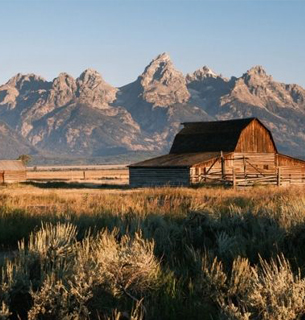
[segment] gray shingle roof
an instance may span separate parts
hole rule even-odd
[[[25,165],[23,164],[21,160],[0,160],[0,171],[25,171],[26,169]]]
[[[162,156],[150,159],[137,163],[131,165],[128,167],[190,167],[196,164],[203,163],[214,159],[220,157],[220,152],[207,152],[205,153],[193,153],[173,154],[169,154]]]

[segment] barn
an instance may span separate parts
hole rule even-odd
[[[17,182],[21,182],[26,180],[26,168],[22,161],[20,160],[0,160],[0,184]]]
[[[190,122],[182,123],[183,127],[180,132],[176,135],[169,154],[130,165],[129,170],[130,185],[134,187],[145,186],[160,186],[164,185],[179,186],[188,186],[194,184],[223,184],[235,186],[246,186],[268,184],[274,185],[297,184],[305,184],[305,161],[282,154],[278,152],[271,133],[259,119],[255,118],[222,121],[202,122]]]

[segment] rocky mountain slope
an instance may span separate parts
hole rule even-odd
[[[4,121],[0,121],[0,151],[1,159],[17,159],[19,155],[26,154],[30,154],[34,155],[37,154],[37,150],[25,139],[14,130],[8,126]]]
[[[86,70],[76,79],[63,72],[51,82],[33,74],[26,75],[18,74],[0,87],[0,157],[5,158],[23,153],[35,153],[57,155],[92,157],[136,151],[166,152],[180,126],[180,122],[249,117],[259,117],[272,131],[280,151],[295,155],[305,155],[305,89],[296,85],[288,85],[277,82],[259,66],[252,68],[240,77],[227,79],[215,73],[208,67],[204,67],[185,77],[181,72],[177,71],[167,54],[161,54],[148,65],[143,72],[135,81],[120,88],[116,88],[106,83],[99,73],[91,69]]]
[[[83,72],[78,79],[74,79],[69,75],[62,73],[50,83],[41,78],[34,75],[18,75],[0,88],[0,119],[7,123],[38,149],[53,153],[58,153],[70,155],[98,155],[115,153],[130,150],[149,150],[154,148],[152,143],[144,142],[146,137],[141,131],[139,126],[133,119],[128,111],[124,108],[119,106],[114,107],[110,104],[115,100],[117,89],[107,84],[97,72],[89,69]]]

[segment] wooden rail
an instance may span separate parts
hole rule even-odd
[[[305,184],[305,175],[301,176],[298,174],[291,174],[281,173],[279,169],[277,172],[271,173],[241,173],[239,172],[225,173],[224,176],[222,171],[209,173],[210,174],[201,174],[194,178],[200,183],[210,183],[223,184],[230,185],[234,187],[243,187],[257,185],[276,185],[278,186],[290,184]]]

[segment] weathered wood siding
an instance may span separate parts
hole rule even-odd
[[[193,166],[190,171],[191,175],[191,182],[195,184],[198,183],[212,182],[221,183],[226,181],[233,183],[233,174],[236,179],[260,180],[264,177],[268,177],[268,180],[272,175],[272,181],[276,184],[276,176],[277,172],[275,154],[273,153],[232,153],[224,156],[223,161],[223,166],[220,156],[218,159],[197,165]]]
[[[262,125],[256,120],[253,120],[247,127],[243,129],[238,140],[235,150],[235,152],[247,152],[268,153],[276,153],[276,148],[271,135],[269,131]]]
[[[277,154],[276,157],[277,162],[278,166],[298,166],[305,167],[305,161],[280,154]]]
[[[26,181],[27,175],[26,176],[26,171],[0,171],[0,183],[8,183],[21,182]]]
[[[191,175],[191,182],[195,184],[198,183],[229,183],[239,186],[248,186],[256,184],[286,185],[289,184],[305,184],[305,162],[301,160],[278,154],[272,153],[241,153],[237,152],[224,156],[224,167],[222,167],[220,158],[215,162],[210,161],[208,162],[193,166],[190,171]]]
[[[274,173],[276,169],[275,157],[275,153],[243,153],[235,152],[232,157],[233,161],[231,166],[228,166],[228,170],[232,170],[233,166],[236,173],[256,173],[254,174],[261,173]]]
[[[147,167],[129,167],[129,182],[132,187],[144,187],[163,186],[167,185],[172,186],[188,186],[190,183],[190,169],[186,167],[157,167],[153,168]]]
[[[205,182],[212,182],[216,179],[219,179],[221,176],[221,161],[219,157],[218,159],[214,159],[205,163],[194,165],[194,166],[190,168],[190,180],[192,184],[200,183]]]
[[[280,170],[281,182],[282,185],[291,184],[304,184],[305,182],[305,162],[301,160],[287,156],[279,154],[276,155],[276,160],[279,170]]]

